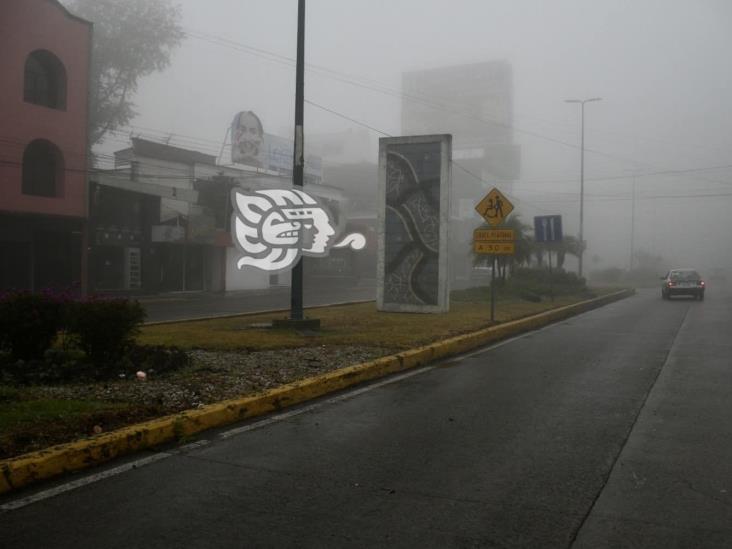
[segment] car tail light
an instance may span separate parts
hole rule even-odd
[[[703,287],[705,286],[705,282],[704,281],[701,281],[700,280],[699,285]]]
[[[669,281],[668,284],[667,282],[668,287],[672,287],[674,286],[674,282]]]

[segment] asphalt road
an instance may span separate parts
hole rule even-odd
[[[157,455],[160,461],[0,514],[0,544],[4,547],[104,548],[211,547],[520,547],[645,548],[730,547],[732,540],[732,373],[731,358],[732,296],[716,294],[710,287],[705,302],[685,300],[662,301],[657,291],[647,292],[498,345],[345,398],[329,401],[274,421],[244,424],[241,433],[204,433],[205,445]],[[33,494],[25,491],[4,504]]]
[[[290,309],[290,287],[274,287],[270,289],[242,291],[217,294],[202,292],[182,293],[173,293],[141,298],[140,300],[147,312],[147,322],[156,322],[237,314],[273,310]],[[308,280],[304,290],[304,307],[344,302],[376,300],[375,280],[366,278],[354,283],[349,283],[339,279],[312,278]]]

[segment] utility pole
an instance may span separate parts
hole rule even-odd
[[[634,250],[635,228],[635,220],[636,198],[636,175],[633,176],[632,193],[631,222],[630,249],[629,271],[633,271]]]
[[[295,120],[293,166],[293,189],[304,188],[304,115],[304,68],[305,24],[305,0],[298,0],[297,41],[295,104]],[[303,307],[303,285],[304,279],[303,258],[301,254],[291,273],[291,299],[290,316],[286,319],[273,319],[272,328],[294,329],[315,331],[320,329],[320,320],[312,318],[305,319]],[[300,231],[301,238],[298,245],[302,247],[303,230]]]
[[[298,0],[297,47],[296,70],[295,111],[294,151],[293,166],[293,187],[303,187],[304,183],[304,131],[303,127],[304,117],[304,55],[305,33],[305,0]],[[291,274],[291,303],[290,320],[300,321],[304,319],[303,306],[303,259],[301,255]]]
[[[584,251],[583,228],[583,223],[584,215],[583,211],[584,201],[584,105],[588,102],[600,101],[602,98],[597,97],[582,100],[576,99],[568,99],[564,101],[567,103],[579,103],[581,106],[581,154],[580,187],[580,206],[579,229],[579,241],[578,274],[580,278],[583,276],[583,255]]]

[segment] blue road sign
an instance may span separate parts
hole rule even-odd
[[[552,215],[548,216],[538,216],[534,217],[534,222],[535,242],[558,242],[563,240],[562,223],[561,215]]]

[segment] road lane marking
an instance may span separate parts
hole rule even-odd
[[[605,490],[621,457],[627,446],[646,407],[647,403],[659,380],[666,369],[678,347],[679,343],[679,337],[686,325],[691,307],[689,306],[684,313],[682,320],[674,334],[672,342],[663,361],[647,391],[637,411],[622,443],[620,448],[615,455],[607,472],[604,476],[602,485],[597,492],[592,502],[584,516],[574,532],[569,544],[570,548],[574,546],[582,530],[597,506],[601,497]]]
[[[225,431],[218,435],[219,439],[224,440],[240,434],[255,430],[296,416],[316,410],[322,407],[341,402],[390,384],[396,383],[408,378],[425,373],[436,368],[441,364],[447,362],[458,362],[462,360],[479,354],[488,352],[492,350],[528,336],[564,323],[560,322],[530,331],[490,345],[481,349],[442,360],[433,365],[422,367],[416,370],[395,376],[346,393],[320,402],[302,407],[291,411],[280,413],[250,424]]]
[[[488,347],[485,347],[459,355],[451,359],[447,359],[444,361],[458,362],[471,357],[482,354],[524,338],[533,335],[551,328],[566,324],[566,320],[557,322],[512,337],[493,344]]]
[[[19,509],[26,506],[76,489],[119,474],[172,457],[174,453],[161,452],[108,470],[81,478],[41,492],[0,505],[0,513]]]
[[[435,368],[435,366],[427,366],[414,371],[389,378],[380,382],[374,383],[362,388],[350,391],[344,394],[313,404],[309,405],[290,411],[277,414],[265,419],[220,433],[218,438],[224,440],[243,433],[258,429],[283,420],[319,409],[323,407],[347,400],[381,387],[398,382],[411,377],[422,374]]]
[[[510,338],[490,345],[486,347],[437,362],[433,365],[427,366],[382,380],[323,401],[278,414],[250,424],[225,431],[218,435],[218,439],[225,440],[237,435],[265,427],[283,420],[316,410],[322,407],[345,401],[387,385],[393,384],[415,376],[423,374],[434,369],[444,362],[458,362],[471,357],[488,352],[521,339],[540,332],[566,323],[566,321],[560,321]],[[206,440],[200,440],[167,452],[160,452],[148,457],[144,458],[43,491],[0,505],[0,514],[21,508],[26,506],[123,473],[178,455],[206,446],[212,441]]]
[[[123,465],[81,478],[35,494],[0,505],[0,513],[15,510],[26,506],[76,489],[132,470],[141,468],[147,465],[206,446],[211,443],[206,439],[183,445],[173,450],[165,452],[159,452],[153,455],[130,462]]]

